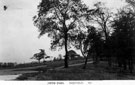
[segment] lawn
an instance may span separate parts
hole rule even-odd
[[[96,65],[92,64],[92,63],[87,65],[87,67],[84,71],[84,69],[82,69],[82,65],[74,66],[67,68],[54,69],[56,68],[54,67],[58,67],[62,65],[63,65],[64,62],[60,61],[58,61],[56,62],[48,63],[48,67],[47,68],[49,68],[43,71],[44,72],[32,73],[28,73],[24,74],[17,78],[17,80],[130,80],[135,79],[135,72],[132,74],[126,72],[126,71],[121,73],[118,69],[119,68],[108,68],[107,63],[105,62],[100,62],[100,64]],[[74,63],[78,62],[79,63],[84,61],[74,61]],[[70,64],[73,64],[73,62],[70,62]],[[44,69],[45,69],[45,68],[41,68]]]

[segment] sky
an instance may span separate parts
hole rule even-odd
[[[23,63],[28,62],[33,60],[29,59],[34,55],[32,54],[39,52],[39,49],[45,49],[47,55],[57,57],[60,53],[64,54],[64,50],[60,51],[51,51],[50,48],[50,40],[47,36],[43,36],[40,38],[38,38],[39,33],[37,28],[33,25],[32,17],[37,14],[37,5],[38,5],[40,0],[1,0],[0,3],[0,62],[14,62]],[[106,3],[106,6],[112,9],[117,9],[121,7],[126,4],[120,0],[82,0],[90,7],[92,7],[93,3],[96,3],[97,1],[101,1]],[[5,11],[3,10],[3,6],[5,5],[9,8]]]

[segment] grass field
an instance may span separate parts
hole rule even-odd
[[[88,64],[86,70],[82,69],[82,65],[73,66],[68,68],[66,68],[54,69],[60,66],[63,66],[64,64],[64,62],[62,61],[56,61],[54,62],[49,63],[48,62],[47,67],[43,68],[40,68],[40,71],[43,70],[42,72],[34,73],[27,73],[22,75],[17,78],[17,80],[131,80],[135,79],[135,72],[132,74],[126,72],[126,71],[121,73],[118,69],[119,68],[108,68],[107,63],[105,62],[99,62],[101,63],[97,65],[91,64],[93,63]],[[68,63],[72,64],[76,63],[80,63],[84,62],[82,60],[78,61],[75,60],[74,62],[72,61]]]
[[[41,64],[37,65],[39,64],[34,65],[36,64],[32,65],[31,64],[24,67],[12,68],[5,68],[0,70],[0,80],[6,80],[4,79],[9,80],[10,78],[8,77],[11,77],[11,79],[15,79],[15,76],[22,74],[24,75],[28,74],[28,76],[32,74],[38,74],[38,72],[42,71],[46,72],[44,71],[47,71],[47,69],[53,69],[59,67],[61,67],[62,68],[64,64],[64,61],[62,60],[59,61],[47,62],[44,64],[43,65]],[[81,59],[77,60],[70,60],[69,64],[80,63],[81,63],[84,61]],[[3,78],[4,77],[6,78]]]

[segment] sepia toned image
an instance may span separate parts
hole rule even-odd
[[[0,80],[9,81],[46,81],[55,80],[59,81],[66,80],[82,80],[80,81],[88,80],[86,81],[93,80],[135,80],[135,0],[1,0],[0,3]]]

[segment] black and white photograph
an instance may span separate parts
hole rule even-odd
[[[118,81],[122,82],[123,80],[130,81],[135,81],[135,0],[0,0],[0,81],[51,81],[46,84],[49,85],[66,85],[64,81],[75,81],[67,83],[70,85],[91,85],[93,84],[90,81]],[[82,81],[88,81],[86,84]]]

